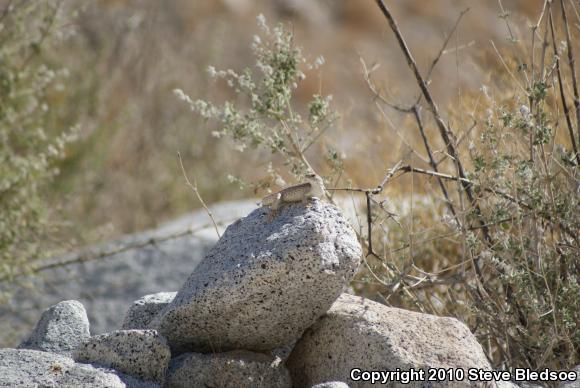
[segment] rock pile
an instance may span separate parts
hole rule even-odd
[[[349,387],[370,386],[363,372],[439,368],[492,370],[483,351],[467,327],[456,319],[431,316],[388,307],[343,292],[358,267],[362,252],[356,235],[335,206],[315,200],[308,206],[297,204],[285,206],[272,221],[267,209],[260,208],[231,225],[177,292],[164,292],[144,296],[128,308],[120,330],[90,337],[86,311],[78,301],[64,301],[50,308],[43,314],[34,331],[17,349],[0,349],[0,386],[169,387]],[[471,386],[464,381],[445,381],[429,385],[448,386]],[[415,387],[425,386],[426,381],[415,381],[408,385]]]

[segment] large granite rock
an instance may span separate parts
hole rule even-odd
[[[102,365],[106,367],[111,367],[121,372],[126,373],[139,379],[159,383],[163,382],[171,355],[165,339],[153,330],[122,330],[95,336],[78,348],[74,353],[74,360],[81,362]]]
[[[121,329],[125,330],[136,329],[143,329],[147,328],[152,319],[164,308],[172,301],[177,293],[175,292],[160,292],[158,293],[144,296],[136,301],[129,307],[122,324]]]
[[[280,359],[263,354],[246,351],[233,351],[231,352],[212,354],[186,353],[172,360],[168,370],[164,388],[214,387],[233,388],[291,388],[292,384],[288,370],[282,365]]]
[[[76,363],[68,357],[36,350],[20,349],[0,349],[0,387],[94,387],[123,388],[127,387],[136,388],[154,388],[155,385],[140,381],[110,369],[89,365]]]
[[[15,347],[28,336],[43,310],[63,300],[76,299],[85,306],[91,325],[92,335],[116,330],[121,327],[122,321],[129,305],[142,296],[165,290],[172,290],[184,283],[188,276],[218,239],[206,211],[200,210],[173,220],[155,229],[123,237],[117,241],[89,248],[87,252],[113,251],[130,243],[142,247],[124,251],[109,257],[51,269],[33,277],[19,279],[21,285],[9,283],[0,284],[0,294],[6,293],[12,295],[8,303],[0,304],[0,347]],[[217,203],[211,210],[222,232],[227,225],[257,208],[254,200]],[[192,233],[154,244],[146,244],[152,238],[162,238],[172,235],[177,235],[191,227]],[[74,254],[45,261],[47,264],[73,258]]]
[[[90,337],[89,324],[88,318],[83,305],[79,301],[70,300],[61,302],[44,311],[40,319],[29,338],[21,343],[19,348],[24,349],[32,349],[61,354],[62,355],[71,356],[71,352]]]
[[[342,294],[325,316],[305,332],[296,345],[286,364],[290,370],[295,386],[308,386],[329,381],[345,381],[352,387],[371,386],[370,382],[356,381],[360,374],[355,372],[355,382],[351,377],[351,371],[386,371],[434,368],[462,368],[467,373],[468,368],[492,369],[479,343],[466,326],[455,318],[444,318],[388,307],[381,304],[352,295]],[[440,382],[436,386],[455,386],[468,387],[473,383],[466,380],[461,382]],[[414,387],[423,387],[426,381],[415,381],[405,386]]]
[[[558,388],[580,388],[580,364],[570,370],[575,372],[577,377],[575,381],[564,381],[558,384]]]
[[[296,339],[328,309],[340,294],[355,272],[361,256],[361,249],[355,233],[335,206],[314,199],[308,208],[301,203],[283,206],[274,219],[270,219],[270,210],[258,208],[246,217],[229,226],[225,233],[190,276],[171,303],[152,321],[151,326],[167,338],[173,353],[219,351],[238,349],[257,350],[270,350],[284,346]]]

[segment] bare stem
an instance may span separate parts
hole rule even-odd
[[[573,46],[570,35],[567,15],[566,8],[563,0],[560,0],[561,6],[562,15],[564,23],[564,29],[566,36],[567,47],[568,55],[568,62],[572,78],[572,83],[574,95],[574,104],[576,113],[577,125],[576,130],[578,133],[578,141],[580,144],[580,100],[578,88],[577,81],[575,66],[575,60],[573,50]]]
[[[454,136],[443,120],[436,104],[428,88],[427,84],[421,75],[417,65],[406,42],[403,37],[397,24],[393,16],[387,7],[383,0],[376,0],[377,4],[388,21],[391,28],[394,33],[407,62],[415,77],[418,85],[433,115],[441,137],[447,149],[448,153],[454,161],[458,174],[460,178],[465,178],[465,174],[463,166],[453,142]],[[470,184],[462,180],[461,185],[474,209],[478,219],[478,223],[483,226],[485,225],[482,212],[473,193],[472,188]],[[488,227],[482,227],[482,231],[485,240],[489,245],[493,245],[490,233]],[[481,281],[483,281],[479,260],[476,260],[476,264],[475,269]]]
[[[520,207],[531,211],[535,210],[532,206],[513,196],[500,190],[485,186],[479,186],[477,183],[465,178],[439,172],[426,170],[408,165],[401,165],[399,162],[396,167],[389,170],[388,175],[389,179],[399,172],[399,176],[408,173],[416,173],[446,180],[451,180],[465,183],[474,187],[478,187],[484,191],[498,196],[516,204]],[[545,220],[558,226],[573,239],[578,242],[578,236],[568,227],[554,220],[547,214],[539,213],[538,215]],[[329,191],[343,191],[358,192],[374,194],[380,193],[379,188],[328,188]],[[480,225],[473,227],[467,227],[467,230],[474,230],[486,228],[491,224]]]
[[[575,154],[576,160],[578,165],[580,165],[580,154],[579,154],[575,138],[573,126],[571,121],[569,108],[566,100],[563,82],[559,63],[560,63],[559,55],[556,43],[555,36],[553,20],[552,11],[550,8],[549,13],[550,28],[554,53],[556,60],[556,70],[557,76],[560,92],[560,96],[563,108],[568,130],[573,149]]]
[[[432,151],[425,133],[425,131],[421,117],[420,109],[416,104],[413,108],[413,113],[415,118],[426,150],[429,158],[429,162],[432,168],[436,172],[438,172],[437,164],[434,158]],[[441,190],[446,200],[447,207],[448,207],[458,225],[462,225],[458,217],[445,185],[440,177],[436,177]]]
[[[375,252],[373,251],[372,242],[372,226],[371,197],[371,193],[368,191],[365,192],[366,197],[367,213],[368,243],[368,252]]]
[[[219,239],[221,237],[219,231],[217,224],[215,220],[211,211],[205,203],[199,192],[195,178],[193,180],[194,183],[192,184],[188,177],[186,173],[180,153],[178,151],[178,157],[181,169],[187,185],[191,188],[194,193],[211,220],[215,230]]]
[[[136,238],[135,241],[129,243],[119,242],[106,244],[106,247],[93,248],[89,248],[80,252],[68,255],[63,259],[56,261],[37,265],[25,271],[13,275],[0,278],[0,283],[13,280],[20,277],[34,274],[56,268],[64,267],[69,265],[76,264],[102,259],[132,250],[144,248],[151,245],[155,246],[161,243],[183,237],[188,235],[192,235],[196,232],[209,227],[209,223],[194,229],[190,228],[163,236],[159,237]]]

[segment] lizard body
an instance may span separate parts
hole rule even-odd
[[[270,208],[274,215],[282,204],[300,202],[305,203],[309,199],[315,197],[323,199],[325,195],[325,191],[323,182],[321,178],[313,173],[306,176],[308,182],[290,186],[267,196],[262,199],[262,206],[266,206]]]

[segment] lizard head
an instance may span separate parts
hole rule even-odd
[[[326,195],[326,191],[325,188],[324,183],[321,177],[314,173],[310,173],[305,175],[306,180],[312,185],[312,195],[320,199],[324,199]]]

